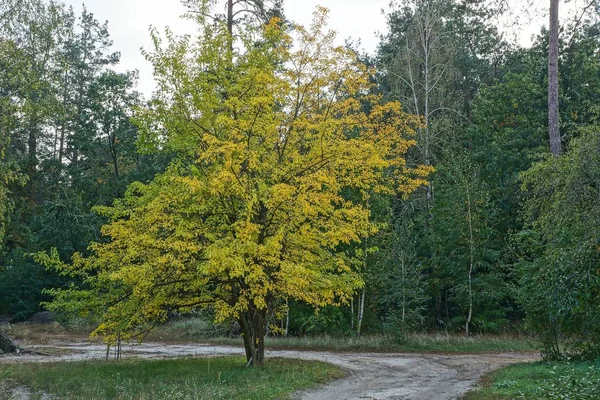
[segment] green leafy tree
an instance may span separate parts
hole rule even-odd
[[[110,205],[115,197],[122,196],[128,184],[135,179],[146,181],[165,168],[168,157],[139,156],[134,149],[139,132],[131,120],[133,109],[141,103],[139,96],[134,90],[137,76],[133,73],[117,73],[109,70],[118,63],[119,55],[111,50],[111,43],[106,24],[101,24],[85,9],[79,17],[59,2],[41,0],[9,1],[0,3],[1,65],[0,131],[3,137],[3,170],[27,179],[7,180],[6,190],[8,214],[0,261],[0,308],[20,321],[40,309],[39,301],[48,299],[41,294],[41,289],[63,285],[66,281],[47,271],[25,255],[56,246],[61,256],[69,258],[74,251],[84,251],[90,240],[98,239],[101,220],[89,211],[96,204]]]
[[[503,310],[501,305],[507,293],[505,275],[498,260],[498,250],[493,239],[492,217],[495,213],[485,184],[481,179],[478,169],[468,157],[454,159],[452,163],[441,165],[437,173],[439,181],[437,198],[432,211],[431,233],[429,237],[432,254],[430,265],[432,276],[442,285],[445,295],[446,321],[455,327],[459,323],[463,325],[466,336],[473,332],[473,325],[477,325],[484,331],[494,331],[504,318]]]
[[[600,128],[596,125],[583,129],[582,136],[572,141],[566,154],[559,158],[550,158],[535,165],[524,174],[524,189],[527,194],[525,209],[529,229],[520,233],[521,251],[522,301],[528,314],[529,320],[536,333],[540,335],[546,356],[553,358],[561,357],[563,353],[561,344],[565,343],[567,352],[582,354],[591,357],[597,357],[600,352],[599,296],[600,290],[598,267],[600,260],[600,249],[598,245],[598,227],[600,223],[600,209],[598,205],[598,188],[600,184]]]
[[[483,82],[491,83],[496,75],[506,47],[490,19],[500,11],[479,1],[463,2],[448,0],[432,0],[416,1],[395,1],[395,8],[388,16],[389,34],[383,37],[378,52],[379,85],[386,97],[400,100],[408,110],[420,116],[425,124],[417,130],[416,145],[408,154],[409,163],[421,163],[439,168],[441,172],[430,175],[428,185],[407,198],[396,200],[393,218],[395,229],[403,233],[388,247],[393,248],[388,263],[393,272],[410,280],[385,295],[390,299],[405,299],[399,307],[407,315],[407,298],[412,298],[411,307],[425,319],[428,326],[448,329],[451,319],[464,319],[464,304],[456,303],[455,291],[459,282],[465,282],[460,274],[446,274],[452,269],[449,263],[447,271],[441,274],[439,258],[454,258],[452,247],[434,248],[443,236],[446,220],[444,212],[457,213],[464,203],[463,196],[452,190],[455,184],[444,171],[461,171],[454,160],[463,160],[465,152],[472,150],[472,142],[467,133],[474,118],[473,102]],[[433,213],[437,201],[436,197],[441,194],[446,197],[441,200],[446,211]],[[422,294],[426,292],[430,299],[424,304]],[[405,262],[398,271],[398,257]],[[478,246],[487,246],[479,239]]]

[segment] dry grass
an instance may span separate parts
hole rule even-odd
[[[49,324],[38,324],[21,323],[15,324],[0,325],[0,329],[4,330],[11,338],[19,342],[21,346],[28,347],[55,343],[59,342],[63,343],[87,339],[92,329],[67,329],[57,323]]]
[[[401,342],[389,335],[342,336],[318,335],[291,337],[267,337],[266,346],[270,349],[282,349],[336,351],[406,352],[439,353],[476,353],[489,352],[536,351],[536,344],[530,338],[520,335],[498,335],[474,336],[467,338],[461,335],[439,333],[435,334],[416,333],[407,335]],[[239,335],[227,335],[227,327],[213,325],[202,318],[190,318],[172,322],[158,328],[150,335],[149,340],[167,342],[190,342],[242,346],[242,341]]]

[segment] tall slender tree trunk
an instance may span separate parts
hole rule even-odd
[[[59,145],[58,160],[61,166],[63,161],[65,146],[66,117],[63,118],[61,125],[60,140]],[[67,107],[67,98],[68,76],[69,71],[67,67],[64,74],[63,89],[63,107],[66,113]]]
[[[402,293],[402,298],[401,323],[403,331],[405,330],[406,324],[406,285],[405,266],[404,253],[402,250],[401,255],[401,271]]]
[[[227,24],[228,30],[231,36],[233,33],[233,5],[234,1],[232,0],[228,0],[227,9]]]
[[[469,186],[468,182],[466,187],[467,197],[467,216],[469,232],[469,250],[470,256],[468,274],[468,299],[469,303],[467,320],[465,325],[466,335],[468,338],[470,334],[470,324],[472,319],[473,309],[473,299],[472,280],[474,265],[474,239],[472,219],[471,200]]]
[[[33,203],[37,203],[37,181],[36,177],[39,163],[37,148],[38,144],[38,135],[39,131],[37,117],[37,111],[33,111],[33,114],[29,122],[28,131],[27,149],[28,153],[27,168],[27,177],[28,175],[27,189],[30,199]]]
[[[424,26],[422,26],[421,40],[423,49],[424,75],[424,108],[423,113],[425,126],[424,149],[424,164],[427,166],[431,165],[430,145],[431,145],[430,118],[430,72],[431,36],[429,13],[427,13],[425,19]],[[431,178],[427,178],[426,194],[427,210],[430,215],[433,199],[433,183]]]
[[[289,332],[290,312],[289,303],[289,299],[286,299],[286,312],[285,327],[284,336],[288,338]]]
[[[558,76],[559,48],[559,0],[550,0],[549,42],[548,67],[548,109],[550,148],[553,155],[559,157],[562,153],[562,148],[560,131],[559,110],[559,87]]]
[[[355,321],[354,304],[354,297],[353,295],[350,301],[351,313],[351,329],[354,330],[355,325]]]
[[[447,334],[450,323],[449,302],[449,289],[445,289],[444,292],[444,298],[445,324],[444,329]]]
[[[366,288],[364,288],[359,296],[358,312],[357,325],[356,331],[358,336],[360,337],[361,333],[363,319],[364,315],[364,311],[366,292]]]

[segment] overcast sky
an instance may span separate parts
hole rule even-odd
[[[149,49],[150,45],[148,28],[152,25],[161,29],[168,25],[177,34],[190,33],[194,31],[191,21],[181,19],[184,9],[179,0],[85,0],[86,8],[100,21],[109,21],[109,31],[114,41],[114,49],[122,54],[120,69],[125,70],[138,69],[140,74],[139,90],[149,98],[154,86],[151,67],[139,52],[141,47]],[[286,17],[305,25],[311,22],[312,13],[317,5],[322,5],[330,9],[330,28],[337,31],[340,44],[347,38],[359,39],[365,51],[374,52],[378,42],[377,32],[386,32],[386,19],[381,10],[388,11],[389,0],[283,0]],[[525,41],[533,32],[538,30],[543,21],[537,21],[528,31],[522,34]],[[73,6],[78,15],[82,6],[82,0],[63,0],[68,4]],[[535,0],[539,3],[547,4],[547,0]]]

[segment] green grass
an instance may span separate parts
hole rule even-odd
[[[557,362],[553,363],[540,362],[536,363],[516,364],[491,373],[484,377],[481,387],[468,393],[463,399],[470,400],[536,399],[589,400],[600,398],[600,361],[595,362],[561,363]]]
[[[401,341],[396,341],[393,337],[385,335],[376,335],[357,337],[339,337],[325,336],[278,338],[269,338],[266,345],[270,348],[291,348],[304,349],[302,348],[336,351],[358,350],[380,352],[408,352],[431,353],[470,353],[493,352],[528,351],[534,350],[534,345],[525,338],[508,336],[478,336],[467,338],[463,336],[440,334],[411,334]]]
[[[10,398],[10,391],[7,387],[23,386],[31,389],[35,399],[40,397],[42,393],[48,393],[59,399],[134,399],[138,400],[149,399],[285,399],[293,393],[344,376],[343,370],[327,363],[284,359],[268,359],[262,368],[246,368],[245,359],[238,357],[217,357],[215,358],[196,358],[161,360],[151,360],[131,359],[119,362],[97,361],[11,365],[0,366],[0,379],[4,384],[4,395],[0,394],[0,398],[6,399]]]

